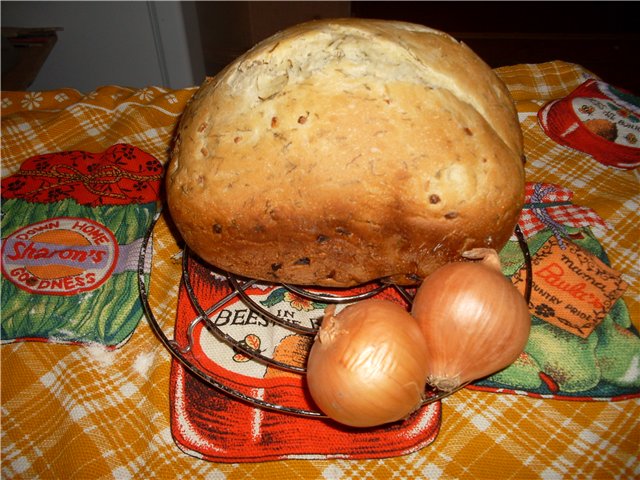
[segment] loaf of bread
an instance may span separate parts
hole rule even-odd
[[[167,177],[167,196],[170,213],[186,244],[207,263],[238,275],[269,281],[302,285],[345,287],[380,279],[405,285],[415,284],[443,263],[461,260],[460,253],[475,247],[502,248],[512,233],[524,201],[523,141],[513,101],[503,83],[468,47],[444,33],[419,25],[393,21],[344,19],[306,23],[287,29],[260,43],[201,86],[187,106],[178,129]]]

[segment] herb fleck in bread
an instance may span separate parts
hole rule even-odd
[[[296,284],[345,287],[384,277],[401,284],[415,284],[445,262],[461,260],[461,252],[476,247],[502,248],[513,231],[524,200],[523,142],[515,108],[507,89],[487,65],[468,48],[446,34],[420,25],[390,21],[346,19],[312,22],[292,27],[258,44],[215,77],[206,81],[188,104],[180,124],[167,177],[168,204],[176,226],[191,249],[214,266],[251,278]]]

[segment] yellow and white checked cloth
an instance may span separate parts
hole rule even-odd
[[[85,479],[180,478],[224,479],[285,478],[353,479],[368,478],[483,479],[640,478],[640,399],[611,402],[584,402],[552,400],[465,390],[442,401],[442,423],[438,438],[426,448],[406,456],[377,460],[300,460],[239,464],[216,464],[193,458],[179,450],[171,439],[169,393],[170,356],[143,319],[127,345],[110,352],[99,346],[84,347],[30,342],[1,345],[1,478]],[[178,117],[195,89],[173,90],[158,88],[133,89],[109,86],[85,95],[71,89],[42,92],[2,92],[2,177],[16,172],[21,162],[34,155],[69,150],[100,152],[117,143],[133,144],[166,163]],[[552,62],[542,64],[505,67],[496,70],[516,99],[525,140],[528,181],[560,184],[574,192],[576,202],[594,210],[613,227],[599,237],[613,266],[630,286],[624,296],[635,327],[640,327],[639,217],[640,185],[638,171],[622,171],[602,165],[584,154],[556,144],[542,132],[535,114],[548,100],[564,97],[591,75],[575,64]],[[151,297],[156,316],[170,329],[175,317],[180,263],[174,259],[180,250],[164,217],[155,228]]]

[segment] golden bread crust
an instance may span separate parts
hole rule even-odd
[[[168,204],[175,223],[189,247],[211,265],[251,278],[295,284],[346,287],[385,277],[401,284],[415,284],[443,263],[460,260],[460,252],[476,247],[502,248],[512,233],[524,200],[523,138],[515,109],[507,90],[489,67],[464,45],[445,34],[422,26],[399,22],[349,19],[305,23],[282,32],[257,45],[200,88],[183,114],[167,177]]]

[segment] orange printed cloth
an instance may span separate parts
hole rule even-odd
[[[427,445],[400,456],[358,459],[297,457],[282,460],[235,463],[202,460],[178,447],[171,424],[173,404],[170,395],[172,357],[144,319],[124,346],[113,350],[99,344],[84,346],[20,342],[0,346],[2,382],[1,465],[3,478],[216,478],[221,479],[294,478],[633,478],[639,475],[640,399],[631,398],[613,402],[552,399],[465,389],[441,401],[438,435]],[[527,181],[561,186],[573,192],[574,203],[593,210],[610,228],[592,230],[608,256],[610,266],[628,286],[621,297],[627,306],[632,327],[640,327],[639,217],[640,183],[636,173],[604,165],[581,151],[558,144],[543,132],[536,115],[548,101],[563,98],[593,75],[579,66],[561,62],[505,67],[496,70],[516,100],[525,143]],[[178,118],[195,89],[171,90],[155,87],[136,89],[108,86],[85,95],[70,89],[42,92],[2,92],[2,178],[16,173],[27,158],[50,153],[75,150],[99,153],[118,143],[138,147],[166,165]],[[181,247],[165,211],[153,230],[153,257],[149,297],[154,314],[170,339],[175,333],[181,269]]]
[[[222,462],[252,462],[304,458],[323,459],[327,458],[360,459],[383,458],[409,454],[427,446],[436,438],[440,424],[441,405],[438,401],[425,404],[403,422],[364,429],[348,427],[326,419],[316,418],[319,411],[308,394],[304,375],[294,369],[303,367],[313,336],[292,328],[314,328],[327,304],[312,301],[281,286],[256,282],[244,289],[244,293],[269,313],[283,319],[283,324],[268,321],[266,314],[251,310],[224,276],[193,258],[189,258],[185,270],[189,277],[181,283],[175,332],[175,338],[188,363],[208,376],[215,386],[207,385],[175,359],[172,366],[170,388],[172,433],[180,449],[199,458]],[[404,303],[399,294],[391,286],[378,294],[378,298]],[[369,291],[369,285],[341,291],[342,297]],[[208,310],[211,321],[206,325],[196,319],[205,317]]]

